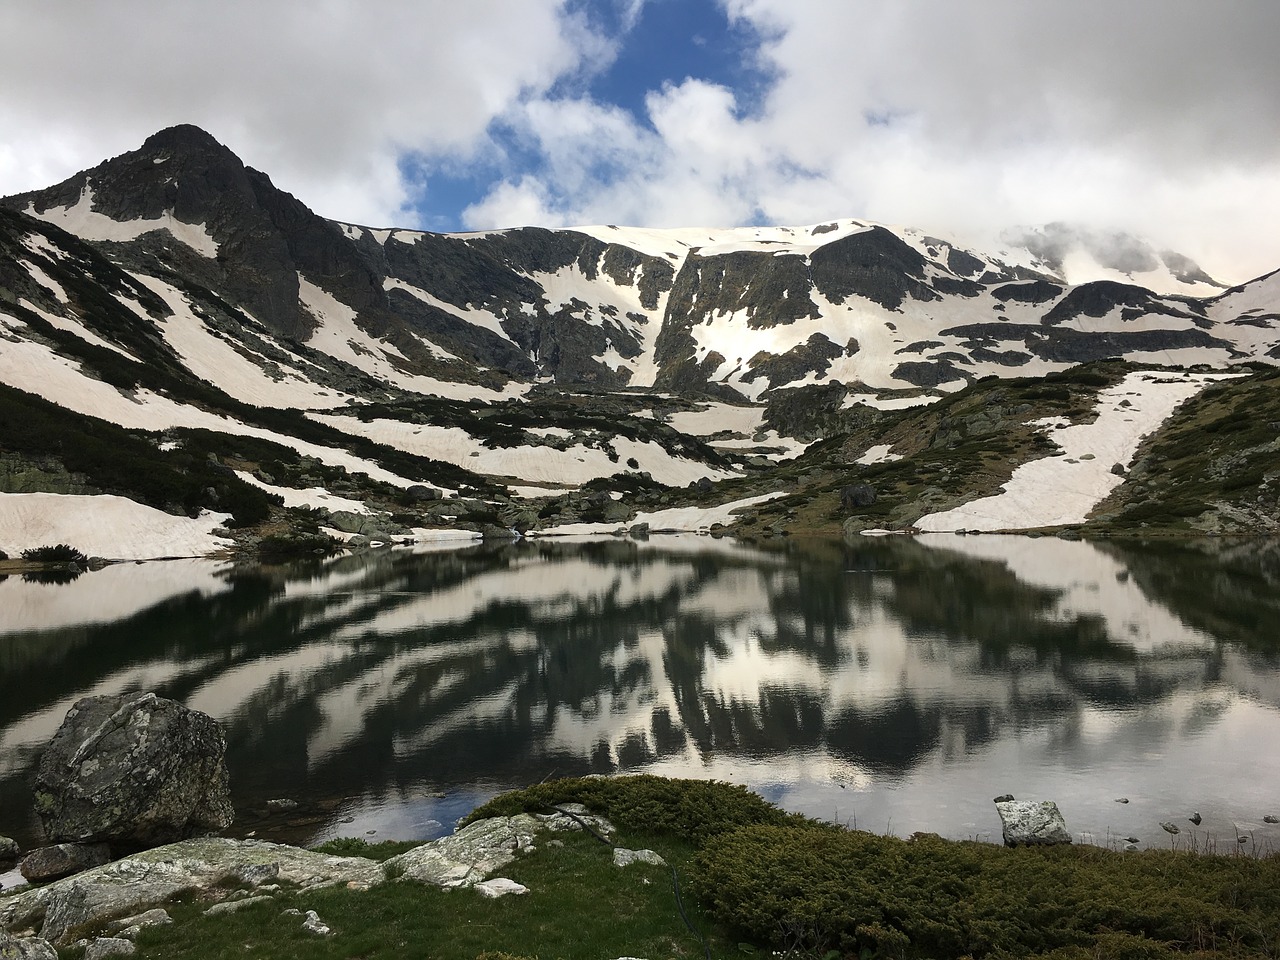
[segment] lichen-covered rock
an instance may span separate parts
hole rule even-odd
[[[20,849],[17,843],[13,839],[6,836],[0,836],[0,863],[11,863],[18,860],[20,855]]]
[[[104,937],[93,940],[86,949],[84,955],[84,960],[104,960],[109,957],[122,956],[132,956],[136,951],[136,947],[133,942],[127,939],[115,937]]]
[[[1001,818],[1005,843],[1009,846],[1069,844],[1073,841],[1061,813],[1053,801],[1011,800],[996,803],[997,810]]]
[[[473,886],[509,864],[519,855],[534,850],[537,834],[545,830],[559,831],[582,829],[584,824],[604,836],[613,831],[612,826],[602,818],[591,815],[582,805],[566,804],[559,808],[564,811],[543,815],[521,814],[475,821],[450,836],[439,838],[386,861],[383,867],[389,876],[399,876],[446,888]]]
[[[647,849],[633,850],[618,847],[613,849],[613,860],[616,867],[626,867],[638,863],[643,863],[656,866],[665,866],[666,862],[659,854],[652,850]]]
[[[19,869],[25,879],[33,883],[47,882],[63,878],[106,863],[111,859],[109,847],[105,844],[89,844],[65,843],[38,848],[30,852],[20,863]]]
[[[55,948],[44,939],[31,937],[21,938],[14,937],[0,930],[0,960],[58,960]]]
[[[357,857],[334,857],[290,846],[252,840],[239,841],[223,838],[199,838],[155,848],[0,901],[0,928],[22,928],[44,922],[39,932],[47,940],[60,943],[76,928],[93,927],[113,918],[130,916],[146,908],[162,904],[184,892],[208,888],[231,881],[251,885],[277,879],[307,887],[355,881],[371,883],[381,879],[381,871],[375,861]]]
[[[543,829],[543,821],[529,813],[509,817],[497,817],[473,822],[452,835],[413,849],[386,861],[384,867],[390,876],[398,873],[403,877],[445,888],[473,886],[493,872],[510,864],[518,854],[534,849],[536,834]]]
[[[42,756],[34,788],[35,806],[47,836],[53,841],[106,842],[127,849],[152,847],[224,828],[233,821],[225,756],[225,739],[219,723],[206,715],[150,693],[139,696],[85,697],[72,708]]]

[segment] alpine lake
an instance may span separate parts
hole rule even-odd
[[[449,832],[458,818],[497,792],[557,777],[645,772],[743,783],[782,807],[870,831],[1001,841],[994,796],[1056,800],[1076,841],[1116,847],[1129,835],[1145,844],[1268,853],[1280,847],[1280,770],[1280,544],[1273,540],[1125,542],[975,535],[777,541],[765,547],[693,535],[631,540],[540,540],[423,551],[379,550],[285,566],[244,566],[204,559],[116,564],[62,583],[12,576],[0,582],[0,830],[27,848],[40,842],[29,786],[40,752],[80,697],[151,690],[208,713],[224,723],[237,824],[228,833],[309,845],[329,838],[428,839]]]

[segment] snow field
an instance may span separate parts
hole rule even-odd
[[[0,494],[0,548],[15,558],[26,548],[67,543],[89,556],[126,560],[203,556],[231,546],[233,542],[214,533],[231,515],[205,511],[196,519],[174,516],[122,497],[109,495],[84,496],[33,493],[29,494]]]
[[[938,532],[962,529],[990,531],[1027,529],[1080,523],[1124,479],[1110,472],[1115,463],[1128,467],[1141,440],[1159,427],[1179,405],[1209,384],[1230,375],[1142,371],[1128,374],[1120,384],[1099,392],[1095,422],[1053,429],[1050,435],[1063,452],[1018,466],[1000,494],[975,500],[953,509],[923,517],[915,523],[921,531]]]
[[[312,418],[344,432],[365,437],[409,453],[446,462],[494,477],[516,477],[528,484],[551,483],[578,486],[594,478],[609,476],[627,469],[626,462],[631,457],[658,482],[673,486],[684,486],[705,476],[715,480],[724,479],[737,474],[712,468],[702,463],[673,456],[655,442],[642,443],[616,436],[611,442],[618,455],[616,463],[603,450],[581,444],[562,450],[547,446],[488,447],[461,428],[418,424],[382,419],[365,422],[349,417],[312,413]]]

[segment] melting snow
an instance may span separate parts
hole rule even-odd
[[[27,548],[66,543],[89,555],[113,559],[142,559],[201,556],[232,546],[232,541],[213,533],[229,519],[229,514],[204,512],[196,519],[171,515],[122,497],[109,495],[76,496],[42,493],[0,494],[0,548],[15,557]]]
[[[178,220],[169,212],[156,219],[141,219],[129,221],[117,221],[93,210],[93,189],[86,183],[77,204],[71,207],[54,207],[39,213],[31,203],[25,212],[34,217],[54,224],[86,240],[123,242],[133,240],[149,232],[162,229],[203,256],[211,259],[217,256],[218,244],[207,231],[205,224],[191,224]]]
[[[1083,523],[1092,509],[1124,480],[1110,471],[1115,463],[1129,465],[1141,440],[1152,432],[1182,403],[1210,383],[1230,375],[1171,373],[1144,371],[1128,374],[1119,385],[1099,392],[1096,421],[1053,430],[1051,436],[1064,452],[1020,465],[1000,494],[972,501],[949,511],[928,515],[917,521],[916,526],[923,531],[953,531],[959,529],[998,531]]]

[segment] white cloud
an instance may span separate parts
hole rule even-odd
[[[42,187],[136,146],[161,127],[187,121],[201,126],[324,215],[376,224],[399,219],[409,190],[396,169],[405,151],[464,156],[482,147],[488,124],[524,95],[536,94],[586,64],[595,70],[611,56],[611,44],[562,10],[563,0],[393,0],[374,6],[346,0],[309,4],[271,0],[225,0],[215,5],[189,0],[59,0],[8,0],[0,9],[0,118],[9,148],[0,153],[0,194]]]
[[[349,1],[228,0],[214,7],[191,0],[9,0],[0,7],[0,194],[44,186],[127,149],[172,122],[196,122],[324,215],[374,224],[416,225],[421,185],[407,181],[400,166],[407,156],[459,171],[473,164],[505,172],[463,218],[470,227],[597,222],[657,225],[729,225],[760,220],[800,224],[853,215],[981,239],[1010,225],[1062,220],[1139,233],[1193,256],[1219,277],[1240,280],[1280,265],[1280,62],[1269,49],[1280,32],[1280,5],[1271,0],[1087,0],[1055,5],[1020,0],[716,0],[759,43],[736,53],[772,77],[759,100],[697,76],[647,92],[643,118],[589,98],[589,79],[607,68],[644,11],[645,0],[611,0],[622,34],[611,37],[568,0],[389,0],[376,6]]]
[[[1280,64],[1265,48],[1280,31],[1280,7],[1269,0],[1234,0],[1212,6],[1195,0],[1088,0],[1063,7],[1012,0],[903,0],[836,4],[823,0],[723,0],[728,13],[764,38],[754,55],[775,78],[758,109],[746,116],[731,90],[694,79],[650,93],[644,121],[579,102],[537,102],[521,105],[519,124],[531,141],[543,144],[544,170],[522,176],[520,191],[503,184],[466,215],[475,223],[503,223],[503,198],[536,194],[549,223],[622,222],[656,225],[814,222],[837,216],[864,217],[985,240],[1009,226],[1068,219],[1100,229],[1135,231],[1193,256],[1222,278],[1242,280],[1280,266],[1280,242],[1273,225],[1280,213]],[[598,136],[571,121],[574,116],[599,120]]]

